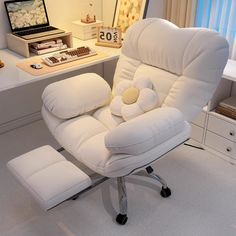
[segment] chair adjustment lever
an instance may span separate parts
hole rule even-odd
[[[147,166],[149,167],[146,167],[146,170],[148,174],[152,173],[154,171],[152,167],[151,166]]]

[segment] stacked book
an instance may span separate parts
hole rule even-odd
[[[218,106],[216,108],[216,112],[228,117],[229,117],[236,120],[236,96],[232,96],[220,102]]]
[[[34,53],[38,55],[39,55],[56,51],[67,48],[67,45],[63,43],[61,39],[55,39],[51,40],[44,41],[32,43],[29,46],[30,52]]]

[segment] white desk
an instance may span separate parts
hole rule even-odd
[[[0,92],[3,91],[20,86],[45,79],[49,79],[56,76],[68,73],[75,71],[94,65],[113,60],[118,58],[120,54],[120,49],[104,47],[95,46],[96,39],[83,41],[75,38],[73,40],[73,47],[86,46],[86,45],[91,47],[98,51],[104,52],[108,57],[92,61],[91,62],[76,66],[66,68],[66,69],[47,74],[48,75],[37,76],[33,76],[27,73],[16,67],[16,63],[25,59],[25,58],[7,49],[0,50],[0,59],[5,63],[5,67],[0,69]]]
[[[120,49],[103,47],[95,46],[95,39],[91,40],[84,41],[74,38],[73,41],[74,47],[77,47],[87,45],[91,47],[103,52],[109,55],[105,58],[97,60],[74,67],[70,67],[66,69],[51,73],[46,75],[38,76],[33,76],[19,69],[15,66],[18,62],[25,59],[25,58],[7,49],[0,50],[0,59],[5,63],[5,67],[0,69],[0,92],[9,89],[13,88],[27,84],[44,79],[67,73],[87,67],[93,65],[113,60],[118,58],[120,54]],[[229,59],[224,71],[223,78],[236,82],[236,77],[235,79],[236,71],[236,61]]]

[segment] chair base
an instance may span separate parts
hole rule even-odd
[[[119,205],[120,212],[117,216],[116,218],[116,222],[121,225],[125,225],[128,220],[127,213],[127,205],[128,207],[127,199],[127,195],[125,183],[125,177],[118,177],[117,180],[118,189]],[[162,188],[160,192],[160,195],[164,198],[169,198],[167,197],[171,196],[171,191],[169,187],[167,185],[166,181],[158,175],[154,173],[153,167],[149,166],[147,167],[146,168],[146,172],[142,173],[144,172],[142,171],[135,173],[137,175],[149,177],[156,180],[162,184]]]

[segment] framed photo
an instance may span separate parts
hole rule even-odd
[[[146,14],[149,0],[117,0],[116,5],[115,13],[113,21],[113,27],[119,27],[121,30],[123,36],[130,25],[131,25],[135,22],[146,17]]]

